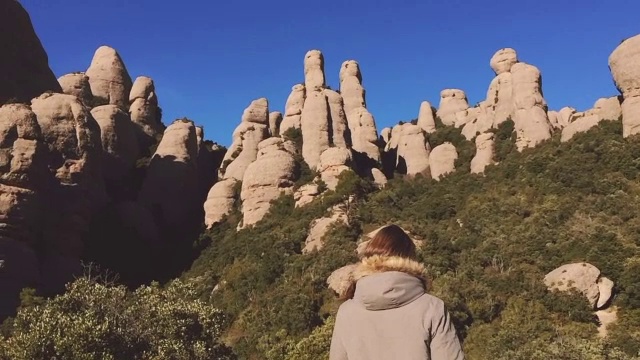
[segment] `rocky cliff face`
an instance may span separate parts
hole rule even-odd
[[[24,102],[47,91],[60,92],[61,88],[48,64],[48,57],[38,37],[35,32],[29,15],[18,1],[1,1],[0,6],[0,49],[2,49],[2,56],[0,56],[0,104],[5,104],[8,100]]]

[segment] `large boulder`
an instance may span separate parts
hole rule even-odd
[[[432,179],[439,180],[444,176],[455,171],[455,162],[459,156],[454,145],[448,142],[446,142],[433,148],[429,156],[429,160]]]
[[[204,204],[205,220],[205,225],[209,228],[223,220],[226,215],[230,214],[234,207],[236,200],[239,181],[233,178],[229,178],[218,182],[213,185],[208,193],[207,198]]]
[[[340,92],[344,100],[344,109],[348,117],[349,113],[358,108],[365,107],[366,109],[365,90],[362,85],[362,77],[358,62],[354,60],[348,60],[343,63],[340,70]]]
[[[132,80],[120,56],[115,49],[107,46],[101,46],[96,51],[89,67],[86,72],[94,99],[94,105],[105,105],[109,104],[118,106],[124,110],[129,109],[129,96],[132,86]]]
[[[466,116],[466,111],[469,107],[466,95],[464,91],[457,89],[446,89],[441,91],[440,96],[440,103],[437,111],[437,115],[441,120],[443,125],[451,126],[462,123]]]
[[[533,147],[543,141],[551,138],[551,126],[548,119],[547,112],[547,105],[542,94],[540,71],[534,66],[520,62],[513,65],[511,69],[513,84],[514,115],[513,119],[517,135],[516,146],[520,151],[528,147]]]
[[[31,99],[47,91],[61,92],[61,88],[48,63],[48,57],[34,29],[29,15],[18,1],[5,0],[0,2],[0,49],[2,49],[2,56],[0,56],[0,105],[10,100],[20,102],[27,102]]]
[[[249,165],[243,178],[241,194],[243,217],[242,227],[254,225],[264,217],[270,209],[271,203],[282,195],[292,193],[295,182],[297,164],[294,155],[290,150],[296,147],[292,144],[286,144],[281,138],[273,137],[259,143],[257,160]]]
[[[198,197],[198,181],[197,164],[198,148],[195,124],[191,120],[181,119],[168,126],[160,143],[150,162],[138,199],[149,208],[156,217],[165,227],[176,231],[190,222],[200,205],[197,201]]]
[[[428,101],[423,101],[420,106],[418,118],[417,123],[418,126],[427,133],[432,133],[436,131],[436,128],[434,114],[432,106]]]
[[[165,127],[161,120],[160,110],[158,106],[158,101],[153,80],[147,77],[141,76],[136,79],[128,96],[130,105],[129,110],[131,121],[135,126],[138,141],[140,149],[143,153],[147,151],[153,145],[157,144],[158,140],[163,134]]]
[[[318,50],[311,50],[306,53],[304,61],[305,86],[308,91],[319,91],[325,87],[324,58],[322,53]]]
[[[348,218],[346,210],[343,206],[336,206],[330,209],[329,215],[313,220],[310,225],[308,236],[305,240],[305,245],[303,249],[303,253],[308,253],[321,250],[324,244],[324,237],[332,227],[340,223],[348,224]]]
[[[490,65],[496,74],[497,75],[511,71],[512,66],[518,62],[517,55],[515,50],[511,48],[504,48],[497,51],[492,57],[490,61]]]
[[[491,165],[495,163],[493,159],[495,152],[495,138],[493,133],[485,133],[476,137],[475,144],[476,142],[476,153],[474,157],[471,162],[470,169],[471,173],[476,174],[480,174],[484,173],[486,166]]]
[[[349,149],[338,147],[332,147],[327,149],[321,154],[320,161],[318,168],[318,172],[320,172],[321,179],[326,183],[328,190],[335,190],[339,182],[340,175],[345,171],[352,169],[353,165],[353,160],[351,152]]]
[[[269,114],[269,128],[271,136],[280,136],[279,131],[283,118],[283,116],[281,112],[272,112],[270,113]]]
[[[612,294],[613,282],[610,280],[601,276],[600,270],[596,267],[588,263],[574,263],[561,266],[545,275],[544,280],[545,285],[551,290],[567,291],[573,288],[580,292],[586,297],[590,304],[595,309],[602,309],[609,301]]]
[[[636,134],[640,132],[640,34],[623,41],[610,55],[608,61],[610,70],[617,88],[623,96],[622,108],[623,136],[626,137]]]
[[[256,160],[258,152],[258,144],[269,137],[269,127],[268,123],[269,119],[268,102],[266,98],[260,98],[252,102],[243,113],[242,120],[239,126],[234,130],[232,143],[224,157],[219,172],[219,178],[233,178],[241,182],[246,169],[252,162]]]
[[[62,93],[75,96],[86,106],[91,107],[92,105],[93,95],[90,88],[89,79],[84,72],[73,73],[64,75],[57,79],[61,87]]]
[[[397,135],[401,138],[398,141],[396,170],[409,176],[414,176],[420,174],[424,176],[430,176],[430,169],[429,160],[430,148],[426,138],[426,135],[423,129],[417,125],[408,123],[403,126],[400,134]]]
[[[100,127],[101,133],[101,140],[104,157],[103,166],[103,172],[105,180],[119,180],[126,176],[131,170],[139,156],[139,148],[134,126],[131,121],[128,115],[118,107],[114,105],[105,105],[96,107],[91,110],[92,115]]]
[[[302,113],[301,121],[302,139],[303,137],[302,150],[302,155],[305,161],[312,170],[316,170],[320,161],[320,154],[330,146],[330,123],[329,106],[324,92],[320,91],[310,91],[307,95]]]
[[[351,148],[351,136],[344,108],[342,96],[335,91],[327,89],[323,90],[329,106],[329,112],[331,128],[332,130],[330,143],[336,147],[347,148]]]
[[[280,126],[280,135],[282,136],[288,129],[299,129],[301,126],[301,116],[306,96],[306,89],[304,84],[299,84],[294,86],[286,102],[284,118]]]
[[[490,107],[493,113],[493,127],[496,127],[510,118],[513,120],[514,112],[513,87],[513,77],[511,72],[504,72],[497,75],[492,81],[487,92],[486,105]]]

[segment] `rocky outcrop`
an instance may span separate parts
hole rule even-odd
[[[617,88],[623,96],[622,106],[623,137],[627,137],[635,134],[640,133],[640,34],[623,41],[611,54],[608,60],[610,70]]]
[[[493,107],[486,101],[482,101],[477,106],[467,110],[468,120],[462,130],[462,135],[471,140],[478,135],[488,131],[495,126],[494,122],[495,120]]]
[[[423,101],[420,106],[418,118],[417,123],[418,126],[427,133],[432,133],[436,131],[435,120],[432,105],[427,101]]]
[[[239,181],[233,178],[229,178],[218,182],[213,185],[208,193],[207,198],[204,204],[205,218],[205,225],[210,228],[217,223],[221,222],[226,215],[230,214],[234,207],[236,200],[236,193]]]
[[[306,184],[297,189],[294,193],[295,206],[296,208],[304,206],[312,202],[316,197],[320,195],[321,191],[318,185],[314,183],[309,183],[311,184]]]
[[[332,130],[330,143],[337,147],[344,148],[351,148],[351,136],[347,121],[346,115],[344,111],[344,106],[342,96],[335,91],[328,89],[323,90],[329,106],[329,112],[331,128]]]
[[[334,271],[327,279],[327,284],[329,288],[334,291],[337,295],[341,296],[346,293],[351,284],[353,280],[353,271],[357,268],[358,264],[349,264]]]
[[[394,139],[389,143],[394,145],[397,140],[397,157],[395,169],[397,172],[411,176],[415,176],[419,174],[426,176],[430,176],[429,156],[430,152],[430,148],[425,136],[425,132],[418,125],[414,125],[410,123],[404,123],[393,135]]]
[[[545,285],[551,290],[567,291],[572,288],[576,289],[584,295],[594,309],[602,309],[609,301],[611,297],[611,292],[614,285],[612,281],[606,278],[602,277],[599,269],[592,265],[587,263],[573,263],[561,266],[550,272],[544,278]]]
[[[371,168],[371,176],[375,185],[379,188],[384,188],[388,182],[388,179],[381,170],[377,168],[373,168],[372,170]]]
[[[290,150],[296,147],[292,144],[287,145],[281,138],[270,138],[261,142],[258,147],[257,160],[248,166],[243,179],[241,192],[243,219],[242,227],[254,225],[264,217],[269,210],[272,201],[278,199],[281,195],[293,193],[293,187],[295,183],[296,171],[297,166],[294,155]]]
[[[48,91],[61,92],[61,88],[54,74],[51,70],[48,63],[48,57],[38,37],[35,32],[29,15],[18,1],[0,1],[0,49],[2,49],[2,56],[0,56],[0,105],[10,100],[14,102],[27,102],[34,97]]]
[[[74,73],[61,76],[58,80],[61,87],[62,92],[65,94],[76,96],[84,105],[89,107],[93,106],[92,102],[93,98],[89,82],[89,79],[83,71],[78,73]]]
[[[103,154],[103,172],[105,180],[120,180],[129,173],[139,157],[139,149],[134,127],[128,115],[118,107],[114,105],[105,105],[96,107],[91,110],[92,115],[100,127],[101,139]]]
[[[495,152],[495,138],[493,133],[485,133],[476,137],[475,144],[476,142],[476,153],[474,157],[471,162],[470,169],[471,173],[476,174],[480,174],[484,173],[486,166],[491,165],[495,163],[493,159]]]
[[[365,91],[362,85],[362,77],[358,63],[353,60],[348,60],[342,64],[340,72],[340,93],[343,97],[344,109],[347,119],[349,130],[351,135],[352,149],[359,155],[356,160],[362,171],[368,171],[376,163],[380,163],[380,151],[377,145],[378,135],[375,120],[373,116],[366,108]]]
[[[301,126],[301,116],[306,96],[306,89],[304,84],[299,84],[294,86],[286,102],[284,118],[280,126],[280,137],[288,130],[292,128],[298,130]]]
[[[303,140],[302,149],[302,155],[305,161],[313,171],[317,169],[320,161],[320,156],[324,150],[328,149],[330,145],[330,139],[329,108],[327,99],[323,92],[314,90],[307,93],[307,97],[305,101],[301,119],[301,127]]]
[[[132,80],[120,56],[115,49],[105,46],[100,46],[96,51],[89,67],[86,72],[86,76],[88,76],[91,89],[94,99],[94,105],[115,105],[125,110],[129,108],[129,96],[132,86]]]
[[[88,230],[92,219],[91,215],[107,202],[102,174],[102,151],[99,126],[88,110],[75,96],[63,94],[44,94],[32,100],[31,108],[35,114],[42,133],[42,138],[47,154],[47,164],[53,179],[46,191],[45,202],[46,215],[39,227],[42,233],[40,262],[43,282],[45,291],[57,291],[63,289],[65,283],[81,270],[79,261],[84,249],[82,237]]]
[[[601,121],[608,120],[618,120],[622,115],[621,107],[617,97],[612,97],[610,98],[602,98],[597,100],[593,108],[584,112],[571,112],[568,125],[567,125],[562,129],[561,140],[563,142],[570,140],[576,133],[585,132],[598,125]]]
[[[318,170],[321,176],[321,180],[325,182],[329,190],[335,190],[339,182],[340,175],[345,171],[351,170],[353,166],[353,160],[351,151],[345,148],[337,147],[331,147],[324,151],[321,156]]]
[[[219,178],[233,178],[239,181],[242,181],[246,169],[252,162],[256,160],[258,152],[258,144],[269,137],[268,118],[268,101],[264,97],[253,101],[243,113],[241,124],[234,131],[232,144],[225,155],[219,173]]]
[[[186,227],[193,222],[193,217],[201,205],[197,203],[198,193],[198,184],[197,163],[198,149],[196,128],[191,120],[177,120],[168,126],[160,143],[150,162],[138,199],[150,209],[160,224],[164,225],[166,230],[178,231]]]
[[[429,161],[431,172],[431,177],[436,180],[440,180],[444,176],[455,171],[455,162],[459,156],[454,145],[448,142],[446,142],[433,148],[429,157]]]
[[[302,251],[304,253],[308,253],[321,250],[324,244],[324,237],[331,228],[331,227],[340,223],[348,224],[348,219],[346,211],[343,206],[336,206],[330,209],[330,214],[324,217],[312,221],[307,238],[305,240],[305,245]]]
[[[270,135],[273,136],[280,136],[279,131],[283,118],[282,113],[278,112],[273,112],[269,113],[269,125]]]
[[[359,108],[366,108],[365,91],[362,85],[362,77],[358,63],[354,60],[348,60],[343,63],[340,70],[340,92],[344,100],[344,110],[348,117],[351,112]]]
[[[528,147],[533,147],[543,141],[551,138],[551,127],[547,115],[547,105],[542,94],[540,71],[534,66],[520,62],[512,66],[511,71],[513,82],[513,90],[514,112],[513,120],[515,125],[515,130],[517,134],[516,146],[520,151]]]
[[[446,89],[441,91],[440,96],[440,103],[437,111],[437,115],[445,126],[454,126],[458,127],[464,124],[467,115],[466,111],[469,107],[466,95],[464,91],[457,89]]]
[[[324,59],[323,54],[318,50],[311,50],[305,54],[304,64],[305,86],[308,92],[317,91],[321,91],[325,86]]]
[[[160,111],[158,105],[158,101],[153,80],[147,77],[141,76],[136,79],[128,96],[130,104],[129,111],[132,123],[135,125],[137,137],[141,151],[145,153],[150,146],[156,144],[158,140],[163,134],[165,127],[161,120]]]
[[[511,48],[504,48],[497,51],[492,57],[490,61],[490,65],[496,74],[497,75],[504,73],[510,72],[514,64],[518,63],[517,55],[515,50]]]

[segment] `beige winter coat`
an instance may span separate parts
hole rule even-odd
[[[372,256],[363,260],[354,271],[353,277],[356,282],[356,290],[353,298],[343,303],[338,310],[331,343],[330,360],[461,360],[465,357],[449,315],[442,300],[426,293],[427,285],[424,266],[418,262],[398,257],[388,257]]]

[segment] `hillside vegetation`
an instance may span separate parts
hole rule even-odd
[[[429,137],[431,142],[452,141],[461,152],[456,172],[439,182],[419,176],[413,179],[394,178],[382,191],[350,172],[345,172],[338,187],[304,208],[295,209],[292,196],[285,196],[276,201],[267,217],[252,228],[235,231],[241,216],[238,208],[224,223],[204,233],[195,247],[205,249],[183,277],[202,302],[221,310],[226,316],[215,324],[225,329],[221,340],[232,347],[238,359],[327,359],[334,315],[340,303],[326,284],[327,277],[339,267],[357,261],[355,247],[363,234],[383,224],[396,223],[426,242],[419,255],[429,270],[432,281],[431,293],[443,298],[453,316],[469,359],[636,359],[640,351],[640,139],[634,137],[623,139],[621,121],[605,121],[587,133],[579,134],[570,142],[560,143],[558,134],[538,147],[520,153],[514,150],[513,124],[507,121],[496,131],[497,165],[487,167],[485,176],[468,174],[474,147],[453,128],[442,128]],[[617,282],[612,306],[618,308],[618,321],[608,328],[608,336],[603,340],[597,337],[597,319],[582,295],[549,292],[541,281],[546,273],[561,265],[584,260],[599,268],[603,275]],[[301,254],[310,222],[324,215],[329,207],[341,203],[348,208],[349,225],[336,226],[326,235],[323,250],[309,254]],[[34,320],[59,300],[24,304],[18,316],[19,326],[4,326],[10,344],[31,344],[14,338],[30,336],[25,322]]]

